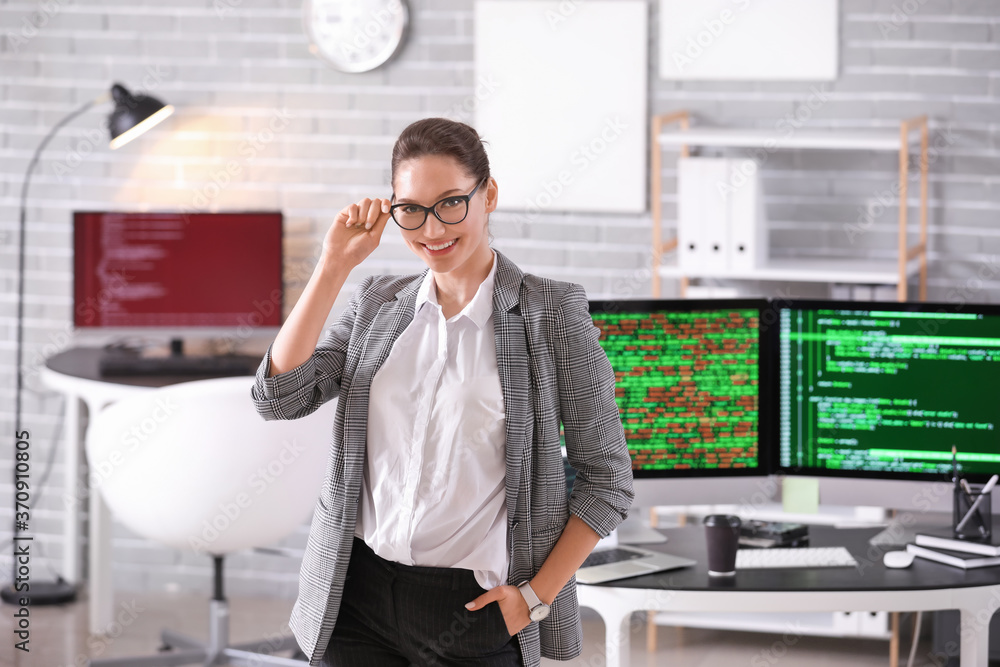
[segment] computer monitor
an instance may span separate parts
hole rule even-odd
[[[850,478],[850,484],[822,484],[821,501],[836,504],[837,500],[890,507],[928,507],[947,512],[951,505],[952,445],[956,446],[959,473],[978,483],[1000,471],[1000,392],[996,389],[1000,371],[1000,306],[917,303],[790,301],[775,305],[778,311],[779,469],[784,474]],[[885,481],[918,480],[937,484],[935,493],[921,493],[912,486],[856,483],[866,478]]]
[[[632,460],[638,507],[671,504],[738,502],[766,486],[761,480],[771,472],[768,432],[771,425],[761,409],[769,389],[767,330],[761,323],[761,314],[767,306],[766,300],[745,299],[737,300],[603,300],[590,302],[591,319],[600,330],[600,342],[616,374],[616,397]],[[706,482],[706,477],[725,479],[719,483]]]
[[[283,302],[282,273],[282,213],[273,212],[182,213],[178,212],[75,212],[74,217],[74,301],[73,320],[77,332],[158,333],[177,339],[187,335],[236,335],[244,338],[253,333],[272,333],[281,325]]]

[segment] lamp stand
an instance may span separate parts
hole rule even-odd
[[[95,105],[108,99],[108,95],[104,95],[88,102],[65,117],[54,126],[38,146],[28,166],[21,191],[19,225],[18,282],[16,329],[16,372],[14,452],[18,441],[27,438],[29,432],[21,429],[23,380],[22,361],[24,306],[26,206],[31,177],[42,152],[51,140],[63,126]],[[10,584],[0,589],[0,599],[9,604],[20,605],[23,599],[31,605],[59,604],[73,601],[76,597],[76,587],[59,576],[55,582],[39,581],[25,577],[24,584],[18,585],[18,543],[31,544],[30,538],[24,539],[18,537],[19,523],[15,506],[12,534],[14,552]],[[17,487],[17,465],[12,465],[13,490]],[[12,462],[17,459],[12,454]]]

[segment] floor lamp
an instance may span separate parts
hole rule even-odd
[[[131,93],[119,84],[114,84],[110,91],[86,103],[62,119],[51,129],[38,146],[27,168],[20,197],[18,269],[18,289],[16,331],[16,383],[14,423],[15,427],[15,446],[12,458],[13,480],[16,500],[17,477],[16,454],[19,442],[28,440],[28,431],[22,428],[21,418],[23,377],[22,366],[26,207],[31,177],[42,152],[50,141],[65,124],[95,106],[113,100],[114,108],[108,118],[107,125],[111,135],[110,148],[115,149],[127,143],[162,121],[174,111],[172,107],[151,96]],[[11,584],[0,589],[0,597],[5,602],[19,605],[21,599],[27,598],[31,605],[63,603],[73,600],[76,594],[74,586],[60,577],[54,582],[18,580],[18,543],[31,544],[18,536],[20,522],[15,502],[13,528],[14,559]]]

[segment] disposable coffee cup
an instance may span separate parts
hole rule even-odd
[[[738,546],[738,541],[741,523],[739,517],[732,515],[709,515],[704,520],[708,559],[708,572],[711,577],[730,577],[736,575],[736,558]]]

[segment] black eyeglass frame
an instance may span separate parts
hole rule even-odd
[[[408,231],[413,231],[422,227],[426,222],[428,213],[433,213],[435,217],[444,224],[450,225],[459,224],[467,218],[469,210],[469,204],[472,197],[476,194],[478,190],[490,177],[486,177],[478,183],[474,189],[469,193],[465,195],[450,195],[439,200],[429,207],[410,202],[404,203],[394,204],[390,206],[390,216],[399,227]],[[454,222],[450,222],[443,220],[436,210],[436,207],[443,202],[452,199],[459,199],[464,201],[466,205],[466,211],[462,219]],[[404,227],[395,217],[395,210],[401,207],[416,207],[424,210],[424,215],[423,221],[415,227]],[[391,198],[395,198],[394,192]]]

